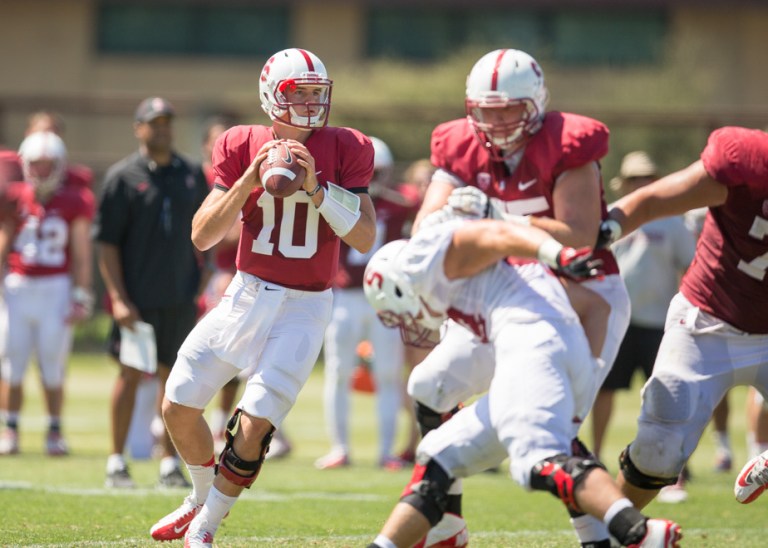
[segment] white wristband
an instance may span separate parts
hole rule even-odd
[[[557,259],[564,246],[559,242],[551,238],[544,241],[538,248],[537,255],[538,260],[550,267],[554,268],[558,268]]]
[[[329,182],[323,201],[317,210],[325,219],[332,229],[338,236],[343,237],[349,233],[357,222],[361,215],[360,208],[360,198],[355,194],[339,186]]]

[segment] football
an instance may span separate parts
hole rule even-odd
[[[283,141],[279,141],[269,150],[267,158],[260,164],[259,171],[261,182],[266,191],[271,195],[278,198],[284,198],[290,196],[302,187],[306,173],[305,169],[298,163],[297,159],[290,150],[287,143]]]

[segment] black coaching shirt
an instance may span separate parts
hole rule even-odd
[[[138,151],[114,165],[107,171],[102,188],[102,193],[94,226],[95,239],[100,242],[117,246],[121,252],[124,281],[129,298],[140,309],[168,307],[192,302],[200,280],[200,264],[191,240],[192,218],[208,193],[208,186],[201,168],[174,153],[170,166],[159,166]]]

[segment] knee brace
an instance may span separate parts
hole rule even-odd
[[[532,469],[530,483],[531,489],[548,491],[559,498],[573,515],[578,515],[582,512],[575,500],[575,491],[593,469],[599,468],[605,470],[605,466],[596,459],[580,457],[570,457],[564,454],[560,454],[537,463]]]
[[[422,514],[429,522],[431,526],[435,526],[443,517],[448,503],[448,490],[454,481],[438,463],[431,459],[426,465],[416,464],[412,477],[401,497],[401,501],[410,505]]]
[[[619,465],[623,476],[626,481],[637,488],[651,490],[657,490],[669,485],[674,485],[677,481],[677,476],[664,478],[650,476],[638,470],[632,461],[629,455],[629,444],[621,453],[619,457]]]
[[[216,468],[216,474],[221,473],[224,478],[236,485],[249,488],[257,478],[262,466],[272,438],[274,427],[265,435],[261,442],[261,447],[259,458],[251,461],[247,461],[239,457],[234,450],[233,445],[234,439],[239,428],[242,409],[237,409],[229,421],[225,432],[226,444],[220,456],[219,462]]]
[[[422,437],[426,436],[427,433],[435,429],[448,420],[460,410],[462,406],[461,403],[446,413],[439,413],[417,401],[416,404],[416,417]]]

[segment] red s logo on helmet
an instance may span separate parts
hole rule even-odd
[[[371,271],[367,273],[365,280],[365,284],[380,289],[382,288],[383,278],[381,274],[375,271]]]

